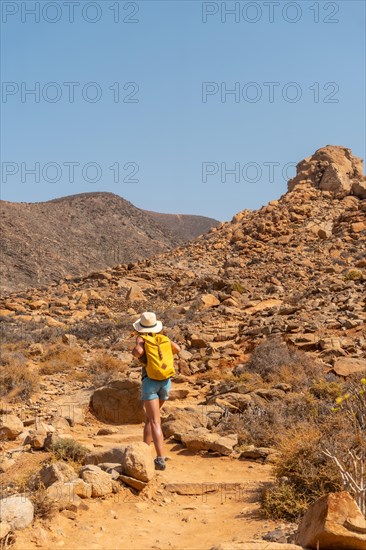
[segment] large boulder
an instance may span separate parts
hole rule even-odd
[[[296,534],[296,543],[311,550],[316,550],[319,548],[329,550],[365,550],[366,546],[366,520],[357,505],[348,492],[344,491],[339,493],[332,493],[323,497],[318,500],[308,509],[303,518]]]
[[[76,486],[78,486],[78,482],[76,479],[75,481],[67,482],[57,481],[59,482],[54,483],[46,489],[46,496],[50,502],[54,503],[57,507],[59,511],[66,509],[72,510],[74,511],[78,509],[82,502],[82,500],[75,489]]]
[[[96,450],[91,452],[86,455],[83,461],[85,465],[91,464],[98,465],[101,463],[107,463],[122,464],[124,461],[126,446],[119,446],[108,449]]]
[[[181,441],[187,448],[189,450],[193,452],[208,451],[216,452],[223,455],[228,455],[232,454],[234,447],[238,442],[238,438],[236,434],[231,434],[227,436],[221,436],[220,434],[211,432],[205,428],[197,428],[187,433],[182,435]]]
[[[343,357],[336,360],[333,369],[337,375],[346,377],[353,374],[366,374],[366,360],[364,359],[351,358],[347,357]]]
[[[39,474],[40,481],[44,484],[45,487],[48,487],[55,483],[59,481],[66,482],[74,480],[78,477],[73,467],[65,462],[60,461],[48,465],[44,465],[40,471]]]
[[[204,410],[191,407],[186,407],[182,409],[178,408],[172,411],[166,418],[162,420],[162,429],[165,437],[172,437],[178,441],[181,441],[181,436],[195,428],[202,427],[206,428],[208,423],[208,417]]]
[[[84,460],[84,465],[94,465],[107,470],[109,464],[113,465],[112,469],[116,469],[124,475],[146,483],[153,478],[155,471],[154,462],[150,447],[145,442],[137,442],[124,446],[120,446],[107,449],[94,451],[86,456]],[[117,468],[120,464],[121,468]],[[107,468],[105,466],[107,463]]]
[[[310,184],[314,187],[323,191],[329,191],[337,195],[345,196],[352,194],[364,199],[366,195],[366,178],[363,174],[363,161],[352,154],[351,150],[342,146],[336,146],[329,145],[319,149],[310,157],[306,158],[297,164],[297,175],[288,181],[288,190],[290,191],[300,184]]]
[[[10,440],[14,440],[23,432],[24,426],[22,421],[15,415],[8,414],[0,417],[0,440],[3,439]]]
[[[353,194],[361,199],[366,199],[366,178],[362,180],[358,180],[354,181],[352,188]]]
[[[80,476],[87,484],[91,485],[91,497],[100,497],[112,493],[113,489],[112,476],[103,470],[99,467],[95,465],[87,465],[82,468],[80,472]]]
[[[30,430],[28,434],[24,440],[24,445],[30,445],[32,449],[36,450],[40,450],[43,449],[47,438],[47,433],[46,433],[42,430]]]
[[[10,524],[12,529],[19,530],[24,529],[33,522],[34,514],[34,507],[31,501],[23,495],[16,495],[7,497],[0,500],[0,522],[4,522]]]
[[[131,477],[144,482],[148,482],[154,477],[155,469],[154,460],[149,446],[143,442],[138,442],[127,446],[124,457],[124,462],[122,463],[123,473]]]
[[[144,419],[144,412],[141,399],[141,381],[126,379],[116,380],[94,391],[90,399],[90,408],[98,419],[102,421],[116,424],[141,423]]]

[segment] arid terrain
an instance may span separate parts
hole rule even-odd
[[[97,192],[74,195],[39,203],[15,203],[4,201],[0,202],[2,229],[0,237],[1,260],[0,275],[0,292],[7,292],[57,281],[66,275],[79,276],[124,262],[128,263],[166,251],[203,233],[219,223],[215,220],[199,216],[190,216],[147,212],[136,207],[126,200],[112,193]]]
[[[361,550],[366,548],[366,522],[359,509],[354,512],[333,459],[325,460],[323,444],[335,455],[357,444],[365,454],[365,433],[354,432],[348,416],[338,417],[355,394],[362,405],[365,391],[352,390],[366,378],[366,182],[361,161],[343,146],[326,146],[298,164],[296,177],[289,181],[287,194],[256,211],[244,210],[190,242],[164,254],[164,246],[172,246],[151,226],[158,245],[154,256],[126,262],[81,276],[63,276],[60,271],[52,272],[53,284],[9,293],[0,300],[2,328],[2,452],[0,480],[4,499],[23,491],[34,502],[35,514],[24,529],[3,528],[3,543],[20,550],[37,548],[98,549],[180,549],[265,550],[317,549],[305,527],[294,537],[302,516],[318,497],[337,494],[340,500],[337,518],[348,512],[329,538],[322,538],[321,550]],[[131,326],[142,311],[155,311],[169,337],[181,344],[171,398],[164,408],[162,424],[166,442],[167,471],[151,474],[152,450],[141,448],[140,364],[131,357],[136,335]],[[74,454],[81,443],[80,457],[65,455],[66,439],[71,440]],[[73,499],[64,497],[71,482]],[[54,511],[49,503],[52,499],[58,503]]]

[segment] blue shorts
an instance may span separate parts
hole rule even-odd
[[[145,401],[157,399],[164,401],[168,400],[169,396],[169,392],[171,388],[171,379],[169,378],[161,381],[153,380],[146,376],[142,381],[142,400]]]

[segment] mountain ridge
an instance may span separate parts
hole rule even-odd
[[[196,236],[197,232],[208,229],[219,222],[204,217],[199,228],[191,227],[190,217],[180,216],[179,231],[175,230],[173,223],[169,226],[165,223],[166,215],[156,213],[152,215],[136,207],[132,203],[113,193],[101,192],[81,193],[35,203],[15,203],[1,200],[0,207],[2,218],[2,232],[0,237],[2,254],[2,262],[0,274],[2,292],[10,291],[48,283],[59,279],[67,274],[77,276],[123,262],[130,262],[169,250],[192,237],[192,233]]]

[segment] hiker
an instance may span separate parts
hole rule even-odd
[[[160,409],[169,396],[171,385],[171,377],[175,374],[173,354],[179,353],[180,349],[179,345],[172,341],[166,336],[162,334],[162,322],[157,320],[155,313],[151,312],[144,312],[138,320],[132,325],[139,334],[132,354],[143,363],[142,372],[142,399],[146,416],[143,437],[143,441],[149,445],[153,442],[156,450],[155,469],[160,470],[165,470],[164,445],[160,417]]]

